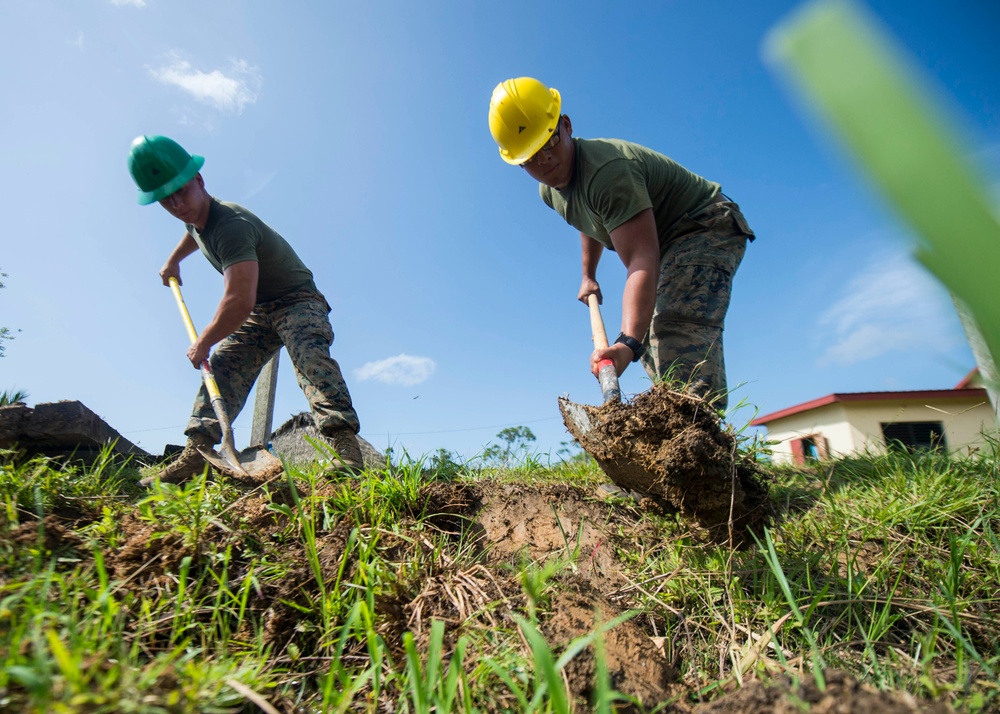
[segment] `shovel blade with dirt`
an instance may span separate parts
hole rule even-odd
[[[638,459],[632,455],[628,444],[623,444],[615,434],[617,420],[611,418],[612,410],[619,419],[630,409],[629,405],[611,401],[600,407],[596,407],[574,403],[561,396],[558,402],[565,426],[577,442],[597,463],[614,484],[625,490],[648,494],[656,492],[656,473],[649,470],[645,459]]]
[[[731,535],[742,528],[764,522],[768,513],[768,491],[754,463],[738,457],[735,435],[722,428],[719,416],[710,402],[659,383],[626,403],[622,403],[616,377],[611,391],[601,379],[604,402],[601,406],[580,405],[560,397],[559,406],[566,427],[580,445],[596,462],[614,484],[625,490],[651,496],[668,503],[684,515],[691,517],[717,535]],[[591,318],[595,347],[607,347],[607,340],[595,296],[590,296]]]
[[[237,479],[258,478],[272,475],[282,468],[280,460],[262,448],[251,447],[239,453],[236,448],[231,424],[225,409],[222,396],[207,359],[201,363],[201,371],[205,385],[210,397],[212,406],[222,431],[222,441],[219,451],[209,449],[199,448],[199,452],[214,469],[223,474]],[[170,277],[168,282],[185,325],[190,340],[193,344],[197,339],[197,334],[180,290],[179,281],[174,277]]]
[[[566,427],[576,440],[597,462],[614,483],[622,488],[648,493],[648,487],[652,477],[641,465],[608,449],[609,443],[605,433],[602,413],[611,410],[629,409],[628,405],[622,404],[619,382],[613,361],[604,359],[599,365],[598,378],[601,388],[604,407],[596,408],[574,403],[565,398],[559,398],[559,407]],[[609,345],[597,297],[592,294],[588,298],[593,341],[596,349],[605,349]]]

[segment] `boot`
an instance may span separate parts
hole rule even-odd
[[[185,447],[178,457],[171,463],[154,476],[148,477],[140,481],[140,487],[149,488],[158,476],[161,483],[181,484],[204,471],[207,462],[198,450],[199,448],[211,450],[214,445],[209,437],[199,434],[190,436]]]
[[[363,456],[356,436],[353,430],[345,427],[331,431],[326,437],[339,458],[333,459],[326,470],[330,472],[344,474],[357,474],[364,469]]]

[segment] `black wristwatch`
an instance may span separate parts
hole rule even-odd
[[[622,332],[616,339],[614,344],[624,344],[632,350],[633,354],[632,363],[637,362],[642,356],[644,354],[645,348],[643,344],[634,338],[627,335]]]

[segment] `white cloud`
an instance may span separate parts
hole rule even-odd
[[[258,70],[243,60],[232,60],[227,74],[217,69],[207,72],[193,68],[190,62],[175,56],[170,63],[158,69],[150,69],[151,74],[159,81],[179,87],[200,102],[211,105],[222,111],[241,113],[244,107],[255,102],[262,82]]]
[[[436,368],[436,363],[430,358],[401,354],[394,357],[367,363],[355,371],[357,378],[361,380],[373,379],[388,384],[398,384],[404,386],[411,386],[424,382],[432,375]]]
[[[822,339],[828,346],[819,359],[819,366],[837,365],[846,366],[889,353],[922,350],[942,351],[954,347],[960,338],[956,328],[958,321],[947,293],[927,272],[905,254],[877,256],[847,284],[842,294],[818,319]]]
[[[111,0],[111,3],[116,6],[122,6],[131,5],[138,8],[144,7],[146,4],[145,0]]]

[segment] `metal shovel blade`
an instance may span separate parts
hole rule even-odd
[[[586,437],[590,432],[592,428],[590,417],[585,407],[582,405],[571,402],[561,396],[558,401],[560,410],[565,424],[569,430],[579,441],[581,437]]]
[[[257,447],[250,447],[237,454],[234,453],[235,458],[224,454],[228,450],[223,447],[222,452],[204,448],[199,448],[199,452],[212,467],[220,473],[237,480],[249,478],[257,480],[275,475],[283,469],[283,464],[279,459],[265,449]]]

